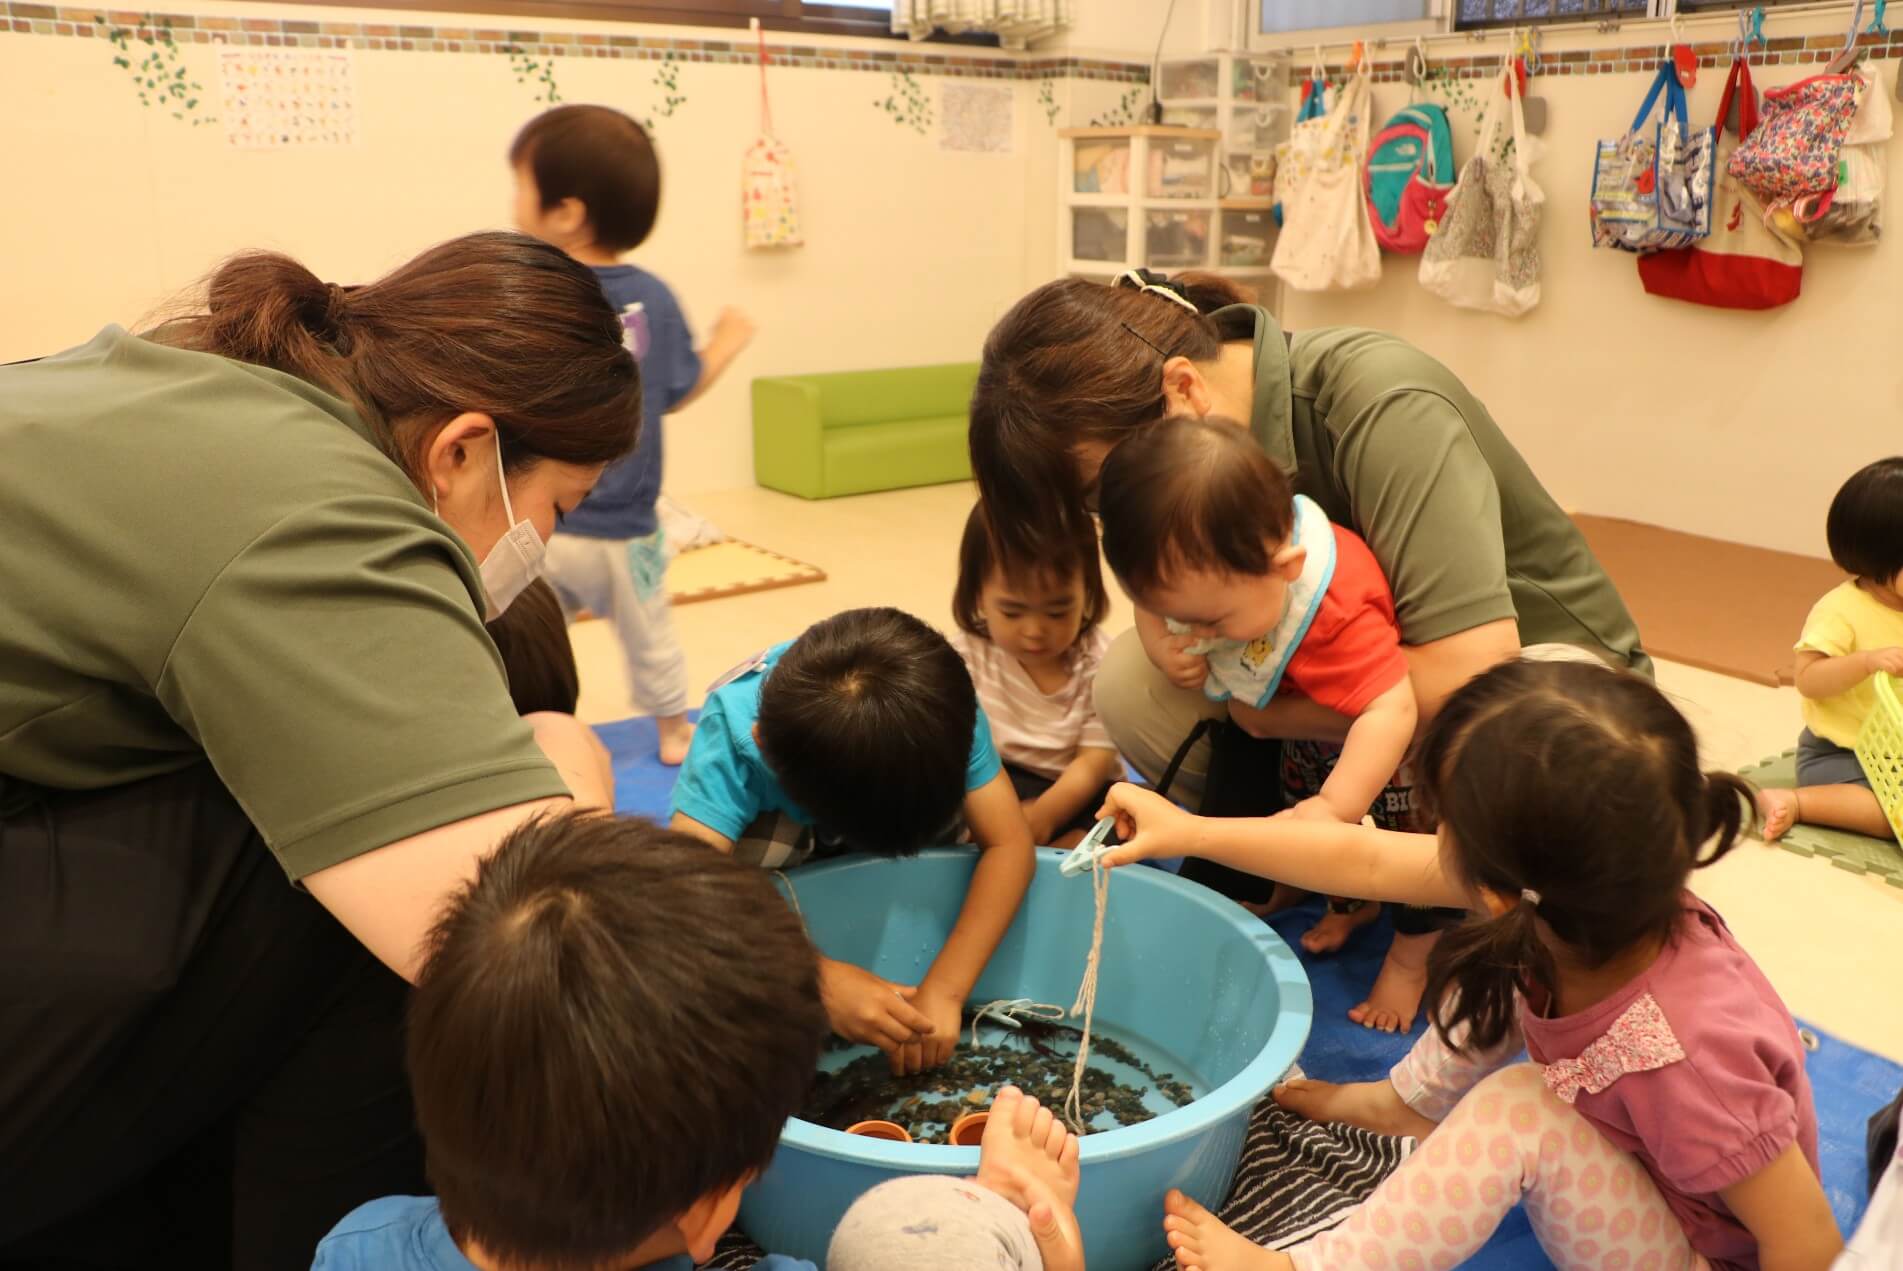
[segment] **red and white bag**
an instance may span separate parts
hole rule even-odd
[[[743,159],[743,229],[747,248],[795,247],[803,243],[793,159],[788,148],[773,135],[766,81],[767,59],[764,34],[755,20],[754,27],[758,39],[761,86],[761,131]]]
[[[1757,199],[1728,169],[1729,149],[1724,145],[1723,132],[1734,93],[1743,93],[1738,116],[1740,138],[1748,138],[1758,123],[1757,100],[1748,66],[1742,59],[1734,60],[1718,109],[1719,156],[1710,236],[1689,247],[1639,256],[1637,266],[1644,289],[1650,294],[1715,307],[1755,310],[1777,307],[1796,299],[1801,288],[1803,258],[1800,246],[1771,227]]]

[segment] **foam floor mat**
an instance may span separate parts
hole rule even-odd
[[[1818,858],[1849,873],[1875,875],[1893,886],[1903,887],[1903,848],[1894,840],[1881,840],[1850,831],[1797,823],[1777,841],[1776,846],[1801,856]],[[1740,770],[1740,775],[1760,786],[1778,789],[1796,788],[1795,751],[1791,749]]]

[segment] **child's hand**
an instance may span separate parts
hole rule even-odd
[[[1864,660],[1866,677],[1874,675],[1880,671],[1895,676],[1903,676],[1903,648],[1891,647],[1866,651],[1861,655]]]
[[[730,353],[737,353],[749,344],[755,333],[755,326],[749,317],[737,307],[730,306],[723,308],[716,320],[709,337],[710,344],[717,344]]]
[[[1154,859],[1187,854],[1184,846],[1193,838],[1195,818],[1153,791],[1127,783],[1118,783],[1111,788],[1097,818],[1115,817],[1120,844],[1100,858],[1103,865],[1113,867]]]
[[[875,1046],[891,1055],[902,1047],[935,1034],[934,1020],[911,1004],[919,990],[915,987],[898,985],[848,963],[822,958],[820,966],[821,999],[834,1032],[847,1040]],[[958,1025],[955,1018],[952,1026],[955,1034]]]
[[[954,993],[937,988],[928,981],[920,984],[913,1005],[933,1022],[931,1036],[888,1053],[892,1070],[897,1075],[915,1074],[940,1065],[952,1057],[962,1030],[963,999]]]
[[[1188,652],[1190,647],[1200,642],[1198,637],[1187,635],[1174,635],[1167,637],[1158,648],[1152,651],[1153,660],[1168,680],[1178,688],[1193,691],[1201,690],[1208,673],[1208,665],[1206,655]]]

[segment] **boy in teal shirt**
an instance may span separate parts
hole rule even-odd
[[[1035,867],[1031,834],[1008,776],[1004,774],[964,664],[942,635],[918,619],[894,609],[850,610],[816,624],[796,640],[770,649],[733,670],[711,690],[674,794],[671,825],[751,864],[780,869],[837,851],[858,850],[889,856],[910,855],[928,843],[952,841],[960,812],[980,855],[963,908],[942,950],[917,986],[898,985],[843,962],[821,957],[822,998],[835,1033],[885,1050],[897,1072],[915,1072],[945,1061],[956,1047],[963,1004],[1016,913]]]

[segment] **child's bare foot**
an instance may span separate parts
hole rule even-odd
[[[1426,987],[1428,953],[1438,938],[1438,931],[1420,935],[1396,935],[1367,999],[1348,1012],[1348,1019],[1370,1029],[1387,1032],[1404,1032],[1411,1029]]]
[[[1173,1188],[1166,1196],[1164,1225],[1167,1239],[1180,1271],[1286,1271],[1294,1265],[1286,1255],[1256,1244],[1235,1232],[1204,1207]]]
[[[1304,949],[1312,954],[1321,955],[1338,951],[1356,930],[1375,920],[1380,915],[1380,904],[1365,902],[1355,909],[1343,911],[1331,907],[1318,922],[1302,935],[1300,942]]]
[[[1084,1271],[1082,1242],[1073,1211],[1079,1184],[1078,1139],[1047,1109],[1012,1085],[1000,1088],[984,1130],[976,1182],[1025,1210],[1047,1271]]]
[[[1278,1106],[1315,1122],[1346,1124],[1382,1134],[1424,1139],[1437,1124],[1405,1104],[1389,1080],[1338,1084],[1297,1077],[1274,1088],[1271,1093]]]
[[[1799,799],[1795,790],[1777,789],[1759,789],[1756,798],[1757,810],[1762,822],[1760,835],[1765,843],[1774,843],[1786,833],[1798,819],[1799,809]]]
[[[1282,883],[1276,883],[1270,899],[1266,902],[1238,902],[1247,910],[1259,917],[1265,917],[1300,904],[1307,899],[1309,893]]]
[[[659,735],[659,756],[662,763],[668,766],[679,766],[687,755],[694,732],[694,725],[683,715],[657,717],[657,728]]]

